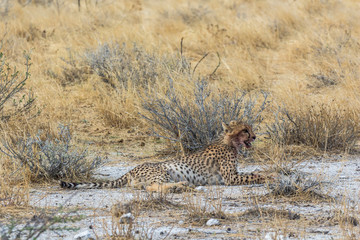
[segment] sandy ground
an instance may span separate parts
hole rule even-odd
[[[335,157],[308,160],[298,165],[298,170],[307,173],[309,177],[314,177],[323,181],[323,192],[333,197],[335,201],[311,200],[300,200],[296,201],[290,198],[284,198],[264,197],[270,191],[269,187],[264,185],[244,186],[207,186],[198,188],[198,192],[175,194],[167,194],[166,199],[173,203],[181,205],[182,207],[173,207],[165,205],[161,208],[152,208],[141,210],[135,219],[131,230],[135,238],[170,239],[347,239],[360,239],[359,224],[339,223],[331,221],[331,217],[340,215],[345,212],[349,216],[359,217],[360,183],[360,162],[358,157],[347,157],[337,156]],[[44,208],[64,207],[63,211],[76,210],[75,216],[81,215],[83,220],[55,225],[59,227],[75,228],[73,231],[61,230],[49,230],[43,233],[39,239],[72,239],[84,234],[83,240],[89,237],[98,238],[106,238],[114,233],[127,232],[129,224],[120,224],[116,227],[117,220],[112,221],[110,210],[114,204],[129,202],[133,200],[157,198],[144,191],[127,188],[118,189],[64,190],[55,185],[50,187],[32,189],[30,197],[32,206]],[[133,168],[137,164],[124,161],[123,155],[114,158],[96,172],[99,179],[115,179]],[[202,218],[190,217],[191,205],[200,212],[213,212],[219,209],[228,217],[222,218],[215,215],[210,215]],[[257,165],[240,164],[239,172],[249,172],[260,169]],[[211,218],[218,219],[218,225],[207,226],[206,221]],[[248,209],[260,209],[260,214],[245,214]],[[283,212],[284,216],[279,213],[271,215],[268,210],[277,210]]]

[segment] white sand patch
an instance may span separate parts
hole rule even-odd
[[[193,194],[193,199],[197,199],[200,204],[204,206],[210,202],[221,201],[223,212],[227,214],[238,214],[255,207],[269,208],[287,211],[291,214],[296,214],[300,216],[299,223],[304,219],[318,219],[319,216],[328,217],[348,205],[353,207],[354,214],[359,214],[360,190],[360,158],[354,158],[337,157],[336,159],[325,159],[305,161],[297,166],[299,170],[328,183],[324,185],[325,192],[337,199],[339,203],[320,202],[294,202],[283,200],[256,203],[256,198],[266,195],[270,191],[265,185],[241,186],[205,186],[198,192]],[[300,238],[313,239],[341,239],[348,234],[359,234],[359,229],[353,233],[347,233],[337,224],[330,225],[325,223],[304,228],[300,225],[283,233],[283,226],[270,223],[265,224],[266,220],[250,219],[247,223],[243,221],[227,222],[219,218],[220,226],[197,226],[193,223],[189,223],[185,213],[174,210],[174,213],[154,211],[149,210],[136,219],[136,226],[133,230],[133,235],[139,238],[150,237],[154,239],[162,239],[167,236],[171,239],[179,238],[184,239],[207,239],[236,238],[246,235],[251,238],[270,239],[275,235],[279,239],[296,239]],[[111,217],[110,210],[112,205],[120,202],[124,203],[137,198],[147,198],[148,194],[140,190],[135,190],[130,188],[114,189],[64,190],[57,186],[47,188],[33,189],[30,195],[30,205],[37,207],[57,207],[62,206],[73,209],[78,208],[77,214],[85,215],[85,219],[72,223],[64,223],[63,225],[80,228],[77,232],[61,231],[60,236],[52,231],[47,231],[38,239],[73,239],[74,235],[88,230],[93,236],[104,237],[107,232],[111,234],[107,229],[111,224]],[[98,170],[97,178],[114,180],[131,169],[136,165],[130,163],[109,163]],[[170,197],[173,202],[184,203],[184,196],[180,194],[174,194]],[[259,170],[259,166],[248,166],[242,168],[240,172],[248,172]]]

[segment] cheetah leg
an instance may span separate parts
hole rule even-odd
[[[171,193],[179,193],[187,191],[193,190],[193,187],[186,181],[181,181],[183,182],[167,183],[158,184],[160,183],[153,183],[153,184],[146,187],[146,190],[150,192],[154,192]]]

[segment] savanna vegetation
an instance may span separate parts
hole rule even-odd
[[[52,183],[60,178],[85,179],[90,177],[93,170],[100,166],[106,152],[110,152],[120,144],[126,148],[147,151],[154,155],[157,148],[181,154],[198,149],[214,140],[221,130],[221,122],[239,119],[252,123],[258,136],[254,157],[264,161],[275,158],[282,163],[288,154],[303,154],[306,148],[310,154],[337,153],[357,153],[360,129],[360,3],[356,0],[251,1],[243,0],[210,1],[170,0],[166,1],[64,0],[0,0],[0,218],[17,209],[27,209],[29,185],[36,183]]]

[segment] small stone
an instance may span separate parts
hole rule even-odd
[[[185,221],[181,220],[177,223],[180,225],[184,224],[184,222]]]
[[[220,225],[220,223],[218,219],[209,219],[206,223],[207,227],[208,226]]]
[[[201,192],[205,192],[206,190],[207,189],[203,186],[199,186],[195,188],[195,190]]]
[[[123,214],[120,218],[120,223],[129,223],[135,219],[135,217],[130,213],[125,213],[127,214]]]
[[[91,238],[91,233],[87,230],[84,231],[79,233],[74,236],[74,239],[77,240],[86,240]]]

